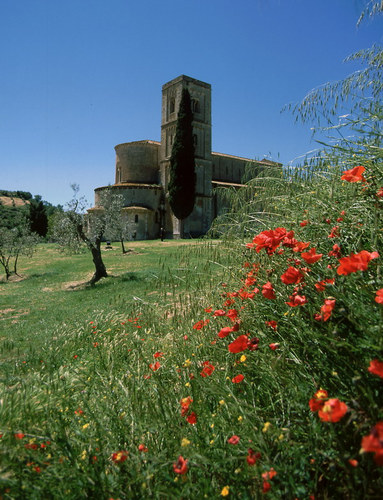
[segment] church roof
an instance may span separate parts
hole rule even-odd
[[[146,139],[144,140],[132,141],[124,143],[117,144],[115,147],[116,148],[120,146],[126,145],[139,144],[151,144],[159,146],[162,144],[160,142]]]
[[[254,163],[257,164],[261,164],[271,166],[282,166],[282,164],[280,163],[265,159],[259,160],[251,159],[244,157],[237,156],[233,155],[215,152],[210,153],[214,156],[218,156],[223,157],[236,159]]]
[[[114,183],[116,184],[101,187],[95,188],[95,191],[104,190],[104,189],[133,188],[139,188],[158,189],[162,189],[162,186],[161,186],[157,184],[135,183],[131,183],[128,182],[124,183]]]

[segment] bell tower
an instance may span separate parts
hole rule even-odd
[[[176,130],[177,116],[183,88],[188,88],[191,97],[193,116],[192,123],[195,153],[196,186],[196,200],[193,212],[185,221],[186,227],[192,235],[204,234],[209,228],[212,221],[212,168],[211,145],[211,85],[187,76],[181,75],[162,86],[162,106],[160,162],[160,181],[166,193],[169,177],[169,163]]]

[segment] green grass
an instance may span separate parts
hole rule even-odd
[[[104,279],[95,287],[87,287],[86,282],[92,276],[93,266],[90,254],[86,252],[75,255],[64,254],[55,244],[40,244],[32,259],[20,258],[19,278],[8,281],[3,277],[0,282],[1,307],[0,312],[0,337],[15,343],[15,356],[22,357],[24,352],[28,352],[33,344],[34,350],[48,341],[60,325],[70,325],[80,317],[90,319],[101,310],[111,310],[123,313],[132,310],[144,300],[155,302],[155,296],[164,285],[170,294],[183,287],[185,273],[189,273],[192,267],[186,269],[186,263],[189,259],[183,250],[186,242],[180,241],[163,242],[155,241],[129,243],[130,252],[123,256],[119,244],[113,244],[113,250],[103,250],[103,256],[110,278]],[[188,242],[187,246],[198,245],[198,241]],[[10,353],[6,352],[5,358],[9,359]]]
[[[364,270],[338,275],[339,259],[329,254],[338,243],[344,258],[365,249],[370,253],[378,249],[382,236],[377,228],[382,202],[374,189],[366,190],[362,185],[341,182],[339,172],[330,170],[325,178],[313,179],[303,186],[284,180],[275,194],[276,183],[272,183],[266,202],[281,208],[278,225],[271,216],[255,225],[259,201],[242,203],[242,209],[231,214],[232,228],[222,240],[159,242],[136,242],[129,247],[135,251],[123,256],[118,247],[104,254],[110,277],[89,288],[83,285],[93,272],[89,254],[70,256],[59,253],[53,245],[41,245],[33,259],[20,262],[21,281],[1,282],[2,314],[1,324],[0,491],[4,499],[77,498],[118,498],[193,499],[230,497],[241,499],[266,498],[275,499],[378,499],[383,489],[383,473],[372,452],[360,453],[362,440],[383,417],[382,377],[367,370],[371,359],[383,360],[383,307],[373,299],[382,286],[380,257],[375,256]],[[280,240],[274,252],[258,251],[246,244],[263,230],[283,225],[297,241],[308,242],[323,257],[311,265],[286,240]],[[338,422],[327,422],[308,405],[320,387],[327,391],[330,398],[348,405]],[[303,278],[297,283],[284,283],[280,278],[290,266],[300,270]],[[314,319],[330,296],[336,305],[327,321]],[[294,291],[307,299],[303,306],[289,306]],[[261,290],[270,281],[276,293],[273,299],[266,298]],[[314,285],[327,278],[336,280],[320,292]],[[258,338],[233,351],[233,341]],[[217,336],[222,328],[236,326],[226,337]],[[335,223],[340,227],[336,237],[328,237]],[[366,178],[371,179],[373,166],[366,164]],[[249,459],[256,453],[261,454],[254,465]],[[243,238],[243,226],[253,236]],[[276,330],[267,324],[276,320]],[[185,469],[179,456],[188,461]]]

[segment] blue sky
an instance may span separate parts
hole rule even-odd
[[[114,182],[115,144],[144,139],[160,140],[161,86],[182,73],[209,83],[212,87],[213,151],[258,159],[267,157],[287,163],[317,147],[311,139],[310,125],[296,125],[291,114],[279,112],[286,103],[299,101],[309,90],[323,83],[343,78],[359,66],[341,61],[350,53],[383,41],[383,19],[379,18],[356,27],[356,21],[365,2],[360,0],[134,0],[2,0],[0,4],[0,189],[29,191],[54,204],[65,204],[71,197],[70,183],[78,183],[82,194],[92,203],[94,188]]]

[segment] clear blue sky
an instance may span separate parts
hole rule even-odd
[[[356,22],[364,2],[360,0],[20,0],[2,0],[0,4],[0,189],[23,190],[42,195],[48,202],[65,204],[71,197],[70,183],[78,183],[82,194],[92,203],[94,188],[114,182],[115,144],[144,139],[160,140],[161,85],[182,74],[210,83],[212,88],[213,151],[260,159],[267,156],[286,163],[316,147],[309,126],[296,125],[291,114],[279,112],[286,103],[299,101],[310,89],[324,83],[342,78],[358,67],[341,62],[350,53],[383,41],[383,19],[379,18],[356,29]]]

